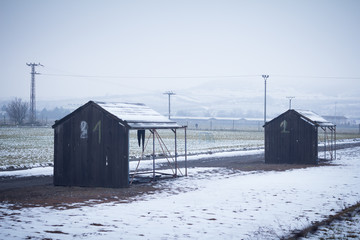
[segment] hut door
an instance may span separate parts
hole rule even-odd
[[[281,142],[279,148],[279,154],[280,156],[279,163],[288,163],[292,162],[291,155],[291,138],[289,122],[285,119],[280,123],[280,130]]]

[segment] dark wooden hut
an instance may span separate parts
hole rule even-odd
[[[116,103],[109,103],[88,101],[88,102],[60,120],[56,121],[53,126],[54,130],[54,185],[69,186],[114,187],[112,188],[129,187],[129,129],[142,130],[149,129],[155,131],[155,129],[176,129],[182,127],[142,104]]]
[[[313,112],[301,110],[294,110],[290,109],[277,117],[266,123],[264,127],[265,129],[265,163],[278,163],[301,164],[318,164],[318,127],[325,131],[329,130],[331,134],[331,149],[327,150],[335,150],[333,143],[336,142],[336,126]],[[326,144],[325,146],[325,152],[326,150]]]

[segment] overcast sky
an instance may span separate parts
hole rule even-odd
[[[360,0],[250,1],[207,0],[157,1],[148,0],[116,1],[67,0],[57,1],[33,0],[0,0],[0,57],[1,81],[0,94],[1,99],[20,97],[27,100],[30,94],[30,68],[25,63],[40,63],[45,66],[35,69],[42,74],[36,76],[37,99],[52,99],[86,97],[130,93],[157,92],[161,93],[166,90],[179,91],[207,83],[216,85],[227,82],[242,85],[253,81],[254,93],[262,92],[263,86],[262,74],[269,74],[269,94],[273,88],[273,94],[291,89],[292,96],[314,88],[317,96],[333,95],[338,102],[348,94],[353,98],[357,98],[360,87]]]

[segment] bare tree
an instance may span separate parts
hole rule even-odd
[[[22,99],[20,98],[16,98],[8,104],[6,108],[6,111],[9,116],[9,118],[15,122],[15,124],[19,124],[19,125],[23,124],[25,118],[29,107],[29,104],[26,102],[22,102]]]

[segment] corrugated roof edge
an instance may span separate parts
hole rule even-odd
[[[116,102],[115,102],[96,102],[99,106],[115,116],[120,119],[127,123],[130,129],[168,129],[183,128],[184,126],[179,125],[176,121],[168,119],[145,104],[141,103]],[[127,112],[126,111],[122,112],[122,111],[118,112],[118,109],[132,107],[134,106],[140,107],[139,109],[135,109],[135,112],[131,111]],[[136,117],[133,119],[130,117]],[[144,127],[138,127],[142,125]]]
[[[263,127],[264,127],[276,119],[283,115],[289,113],[287,112],[292,111],[299,115],[300,117],[304,117],[303,118],[317,126],[324,126],[329,127],[336,126],[336,125],[332,123],[327,121],[325,122],[321,122],[315,121],[312,119],[311,119],[303,114],[302,114],[298,111],[307,111],[312,113],[320,117],[322,117],[321,116],[312,111],[308,110],[298,110],[290,109],[276,117],[269,121],[264,124]]]
[[[85,108],[89,106],[87,105],[93,105],[93,106],[98,108],[102,110],[103,111],[107,112],[110,116],[114,118],[118,121],[124,124],[124,123],[129,127],[127,123],[117,117],[100,106],[95,102],[91,100],[89,101],[83,105],[76,109],[72,112],[64,117],[58,120],[56,120],[54,125],[52,125],[52,128],[54,128],[60,124],[61,124],[72,117],[75,114]]]
[[[108,102],[98,101],[94,101],[95,103],[100,104],[115,104],[120,102]],[[126,102],[122,102],[121,103],[134,105],[143,106],[147,106],[143,103],[132,103]]]
[[[310,110],[303,110],[299,109],[297,110],[293,110],[302,116],[303,117],[307,119],[312,122],[318,126],[325,126],[329,127],[332,126],[336,126],[336,125],[328,121],[322,117],[318,114]],[[315,118],[316,119],[313,119],[309,116],[306,115],[305,112],[311,113]]]
[[[132,121],[127,121],[119,118],[96,103],[100,103],[107,104],[104,102],[94,101],[90,100],[88,102],[76,109],[72,112],[64,117],[58,120],[56,120],[54,125],[52,125],[52,128],[54,128],[60,124],[61,124],[72,117],[75,114],[85,108],[89,106],[87,105],[92,105],[97,108],[102,110],[109,114],[111,117],[120,122],[123,124],[127,124],[125,125],[130,129],[167,129],[184,128],[185,126],[178,125],[175,121],[163,122],[154,122],[148,121],[150,122],[144,121],[138,123],[153,123],[155,124],[150,127],[145,127],[147,126],[141,127],[132,127],[131,125]],[[139,103],[127,103],[129,104],[133,104],[141,106],[146,106],[145,104]],[[156,124],[168,124],[168,127],[163,125],[156,127]]]

